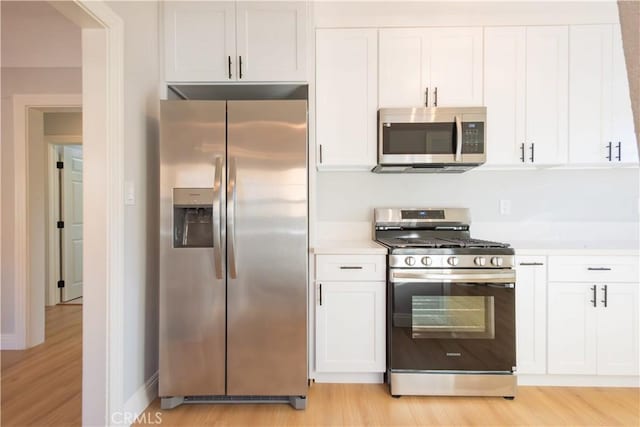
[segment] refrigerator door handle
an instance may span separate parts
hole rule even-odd
[[[231,278],[237,278],[236,256],[235,227],[236,201],[237,197],[236,166],[235,158],[231,157],[229,161],[229,179],[228,192],[229,208],[228,223],[229,245],[229,269]]]
[[[222,279],[222,265],[221,234],[222,202],[221,191],[222,169],[222,161],[221,157],[216,157],[215,161],[214,182],[213,194],[214,198],[213,203],[213,242],[214,262],[215,274],[217,279]]]

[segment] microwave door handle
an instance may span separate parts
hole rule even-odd
[[[462,126],[461,122],[460,117],[456,116],[455,118],[456,132],[456,136],[455,157],[455,161],[458,162],[462,161],[461,155],[462,147]]]

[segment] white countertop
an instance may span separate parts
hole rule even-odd
[[[343,241],[339,240],[324,240],[310,246],[310,252],[314,254],[387,254],[387,248],[371,240],[347,240]]]
[[[640,250],[639,243],[635,241],[566,241],[562,240],[554,241],[544,241],[511,241],[510,244],[515,250],[517,255],[570,255],[574,254],[579,255],[640,255]]]

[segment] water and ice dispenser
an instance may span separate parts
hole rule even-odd
[[[213,188],[173,188],[173,248],[202,248],[213,247]]]

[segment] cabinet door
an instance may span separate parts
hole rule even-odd
[[[597,371],[596,360],[596,329],[597,309],[593,304],[594,295],[592,290],[593,284],[550,282],[548,286],[548,374],[586,374],[595,375]]]
[[[318,294],[316,306],[316,368],[318,372],[382,372],[386,369],[385,358],[385,282],[321,282],[316,285]]]
[[[429,85],[432,91],[437,90],[437,106],[443,107],[448,106],[482,106],[482,39],[482,27],[475,28],[442,28],[430,30],[429,57],[430,70]],[[433,105],[435,105],[436,97],[434,93]]]
[[[619,283],[606,285],[606,308],[604,304],[605,298],[605,285],[598,285],[598,295],[597,354],[597,374],[602,375],[638,375],[639,371],[638,332],[638,307],[639,287],[638,283]]]
[[[237,5],[236,28],[238,64],[238,79],[244,81],[306,81],[306,2],[251,2],[239,1]]]
[[[164,3],[165,72],[167,81],[172,82],[220,81],[236,80],[234,67],[230,72],[229,61],[235,62],[235,6],[233,2],[188,2],[170,1]]]
[[[487,109],[487,121],[492,125],[487,127],[487,165],[502,165],[522,163],[520,145],[525,143],[525,59],[526,31],[524,27],[496,27],[494,28],[485,28],[484,67],[484,98]]]
[[[531,148],[533,143],[534,163],[541,164],[560,164],[566,162],[567,156],[568,122],[568,28],[564,26],[538,27],[527,27],[526,47],[526,124],[527,156],[531,157]]]
[[[318,148],[317,163],[319,169],[364,169],[369,170],[376,164],[377,82],[377,31],[370,29],[328,29],[316,31],[316,144]]]
[[[522,374],[546,374],[546,289],[547,285],[546,278],[546,257],[541,256],[533,257],[518,257],[516,261],[517,282],[516,287],[516,320],[517,342],[517,373]]]
[[[569,163],[609,163],[608,154],[608,145],[611,141],[612,63],[612,25],[581,25],[570,27],[569,69],[570,71],[569,86]]]
[[[426,103],[427,80],[429,72],[428,53],[428,30],[422,29],[381,29],[379,33],[379,103],[380,108],[393,107],[425,107]],[[429,98],[430,105],[434,101],[430,93]]]
[[[615,148],[620,143],[620,151],[614,148],[614,161],[621,163],[627,163],[638,164],[638,151],[636,137],[634,130],[633,116],[630,97],[629,84],[625,62],[620,29],[619,24],[613,27],[613,71],[612,132],[611,137]],[[616,154],[620,154],[620,160],[617,160]]]

